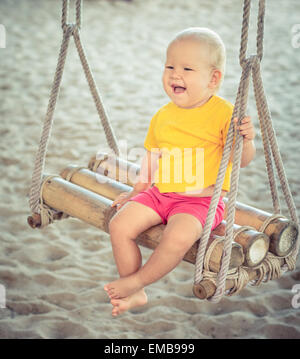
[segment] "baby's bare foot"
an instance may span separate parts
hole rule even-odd
[[[112,316],[117,316],[135,307],[142,306],[146,304],[148,300],[145,292],[143,289],[125,298],[119,299],[113,299],[112,298],[111,303],[113,306],[112,312]]]
[[[135,293],[144,287],[144,286],[140,279],[138,274],[136,273],[126,277],[123,277],[104,286],[104,289],[108,294],[111,299],[117,299],[129,297],[131,295]]]

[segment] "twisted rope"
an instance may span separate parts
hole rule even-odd
[[[32,212],[40,214],[41,210],[40,203],[40,196],[42,184],[42,174],[44,169],[46,152],[51,133],[51,129],[53,124],[53,116],[59,93],[63,73],[67,54],[70,37],[73,36],[89,87],[93,97],[97,110],[100,119],[103,127],[108,144],[115,154],[118,155],[119,151],[114,133],[109,121],[91,71],[81,42],[79,32],[81,25],[81,0],[76,0],[76,24],[68,24],[68,18],[69,0],[62,0],[62,15],[61,24],[63,31],[63,37],[51,92],[40,141],[35,161],[29,196],[29,204]],[[51,209],[48,215],[51,217]]]
[[[277,219],[284,218],[285,218],[285,217],[279,214],[274,214],[272,215],[265,220],[261,225],[258,230],[258,232],[260,232],[264,233],[266,229],[269,225],[271,223],[275,220]]]
[[[54,80],[52,87],[49,101],[41,137],[38,150],[35,161],[29,197],[29,203],[32,213],[40,213],[39,208],[39,204],[40,192],[42,180],[42,174],[44,167],[45,162],[45,158],[51,130],[53,123],[53,115],[55,108],[59,92],[63,71],[67,54],[67,51],[71,34],[72,34],[72,27],[67,27],[64,32],[64,34],[60,50],[57,66],[55,73]]]
[[[222,237],[218,237],[220,238],[215,238],[210,245],[207,250],[204,257],[204,270],[208,272],[210,272],[209,263],[211,256],[214,251],[216,246],[224,241],[224,238]]]
[[[280,182],[288,207],[291,218],[297,225],[299,224],[295,205],[290,190],[282,162],[263,86],[260,70],[260,62],[263,56],[264,19],[265,13],[265,0],[260,0],[257,23],[257,54],[246,58],[248,39],[251,0],[244,0],[240,53],[239,57],[242,72],[232,117],[214,190],[199,246],[196,259],[194,280],[195,284],[199,283],[203,277],[203,266],[208,239],[210,235],[212,225],[219,197],[220,196],[231,149],[234,145],[234,155],[230,190],[228,202],[228,215],[226,219],[226,228],[225,239],[220,271],[219,271],[216,282],[216,293],[209,299],[214,302],[219,302],[225,291],[225,286],[230,260],[232,244],[236,197],[238,189],[238,185],[240,166],[242,151],[242,137],[237,130],[236,139],[234,143],[234,133],[233,118],[238,117],[238,127],[245,114],[247,103],[250,78],[252,72],[254,90],[256,102],[263,142],[266,165],[272,197],[273,206],[275,214],[280,214],[280,207],[272,160],[273,155]],[[262,273],[272,273],[268,276],[276,277],[279,274],[278,263],[269,255],[264,266],[268,266]],[[299,251],[299,239],[291,255],[286,258],[286,262],[291,268],[296,261],[296,257]],[[244,280],[247,275],[243,275]]]

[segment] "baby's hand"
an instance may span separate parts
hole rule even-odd
[[[243,140],[246,141],[252,141],[255,137],[255,130],[251,120],[251,116],[247,116],[243,118],[241,122],[241,125],[236,128],[238,128],[240,133],[243,137]],[[238,118],[234,118],[234,119],[235,127],[238,121]]]
[[[134,195],[130,192],[123,192],[117,197],[111,205],[111,207],[115,207],[116,205],[116,209],[117,211],[120,210],[121,207],[125,205],[125,203],[129,201],[129,199]]]

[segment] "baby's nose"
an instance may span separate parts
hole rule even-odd
[[[172,77],[174,79],[179,79],[181,76],[179,72],[174,69],[172,72],[171,78]]]

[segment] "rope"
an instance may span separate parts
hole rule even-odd
[[[40,206],[40,195],[42,187],[42,174],[44,169],[46,152],[51,133],[53,122],[53,116],[59,93],[64,68],[67,54],[70,37],[73,36],[84,71],[86,77],[97,109],[98,114],[102,124],[108,144],[115,154],[118,155],[119,151],[115,136],[109,121],[91,71],[81,42],[79,32],[81,25],[81,0],[76,0],[76,23],[72,24],[68,23],[68,18],[69,0],[62,0],[62,15],[61,24],[63,31],[63,37],[52,87],[49,101],[39,145],[35,160],[29,196],[29,205],[33,213],[41,213],[43,207]],[[49,213],[50,223],[51,221],[51,214]]]
[[[87,81],[96,106],[97,111],[103,127],[108,145],[113,151],[116,156],[119,156],[119,151],[113,131],[112,127],[108,119],[100,94],[98,90],[88,63],[81,40],[80,39],[79,29],[77,27],[74,33],[74,39],[79,56],[82,64]]]
[[[218,244],[223,242],[224,240],[223,236],[218,238],[215,238],[210,245],[207,250],[205,254],[204,261],[204,270],[208,272],[210,272],[209,265],[209,263],[211,255],[215,249],[215,248]]]
[[[231,295],[238,294],[249,282],[249,276],[247,271],[242,266],[228,270],[226,280],[231,280],[233,281],[233,285],[230,289],[225,292],[226,296],[233,296]],[[204,269],[203,272],[203,280],[209,280],[215,284],[216,287],[217,285],[217,273],[212,272]]]
[[[39,213],[39,205],[40,191],[42,179],[42,173],[44,168],[45,158],[46,153],[51,130],[53,122],[53,115],[58,95],[65,62],[66,58],[69,41],[71,34],[71,28],[67,28],[64,34],[60,50],[59,57],[52,88],[45,120],[38,150],[35,161],[29,198],[29,203],[31,210],[35,213]]]
[[[258,230],[258,232],[260,232],[264,233],[266,229],[269,225],[272,222],[277,219],[281,218],[285,218],[285,217],[279,214],[274,214],[269,217],[263,222]]]
[[[231,278],[234,280],[234,284],[231,290],[225,295],[230,296],[237,294],[249,283],[249,276],[247,271],[241,266],[237,268],[237,274],[235,278]]]
[[[230,260],[232,244],[236,197],[238,189],[238,185],[240,166],[242,151],[242,137],[237,130],[236,136],[236,140],[234,143],[234,133],[233,118],[238,117],[238,125],[240,125],[241,119],[244,118],[247,104],[250,76],[252,74],[255,97],[262,135],[266,165],[269,181],[275,215],[280,214],[280,207],[271,154],[275,163],[281,185],[288,207],[291,218],[297,225],[299,224],[295,205],[290,190],[283,166],[266,98],[264,91],[260,70],[260,65],[263,55],[264,21],[265,11],[265,0],[259,0],[259,6],[257,24],[257,37],[256,41],[257,51],[256,55],[246,57],[248,40],[251,0],[244,0],[240,53],[239,58],[242,69],[242,73],[239,85],[232,117],[214,190],[199,246],[196,259],[194,280],[195,284],[199,283],[203,277],[203,269],[206,247],[209,238],[218,200],[220,196],[231,149],[234,145],[234,155],[230,190],[228,202],[228,212],[225,239],[220,271],[217,276],[216,285],[216,291],[210,300],[214,302],[218,302],[224,294],[226,278],[228,278],[228,269]],[[278,267],[273,258],[269,256],[266,262],[270,272],[278,274]],[[287,257],[290,268],[296,260],[296,257],[299,251],[299,239],[291,255]]]
[[[71,180],[73,176],[76,172],[78,172],[83,169],[87,168],[83,166],[78,166],[80,167],[76,167],[71,170],[68,172],[66,177],[65,180],[71,182]]]
[[[202,271],[204,256],[214,217],[217,204],[220,196],[226,170],[229,160],[231,149],[233,145],[234,133],[233,118],[238,117],[240,123],[240,119],[244,117],[246,108],[246,100],[248,93],[250,72],[252,60],[251,59],[243,64],[243,69],[234,109],[220,166],[215,186],[214,194],[213,194],[198,250],[196,259],[194,283],[199,283],[202,279]],[[218,284],[216,292],[210,300],[213,301],[218,301],[224,293],[225,289],[226,273],[227,275],[230,260],[233,235],[233,229],[235,210],[235,206],[240,165],[242,150],[242,136],[237,132],[237,138],[234,144],[234,153],[233,166],[228,204],[228,215],[226,219],[226,230],[223,254],[221,264],[221,268],[218,277]]]
[[[110,157],[107,154],[99,156],[99,159],[97,159],[97,156],[94,157],[89,161],[88,168],[89,169],[94,172],[97,172],[101,174],[102,174],[102,171],[105,176],[105,170],[101,169],[100,165],[101,165],[102,162],[107,160]]]
[[[44,178],[41,187],[39,202],[39,212],[41,217],[41,221],[40,228],[43,228],[50,224],[54,222],[54,216],[59,212],[51,208],[43,202],[42,194],[45,183],[53,178],[54,178],[58,177],[55,175],[51,175]],[[66,218],[70,216],[64,213],[60,216],[60,219]]]
[[[270,280],[277,279],[281,276],[281,266],[277,256],[274,255],[269,252],[259,268],[260,273],[259,277],[255,283],[256,287],[260,285],[262,281],[266,282]]]
[[[250,226],[242,226],[237,230],[235,231],[233,237],[233,241],[235,241],[236,237],[243,232],[249,230],[257,230],[254,227]]]

